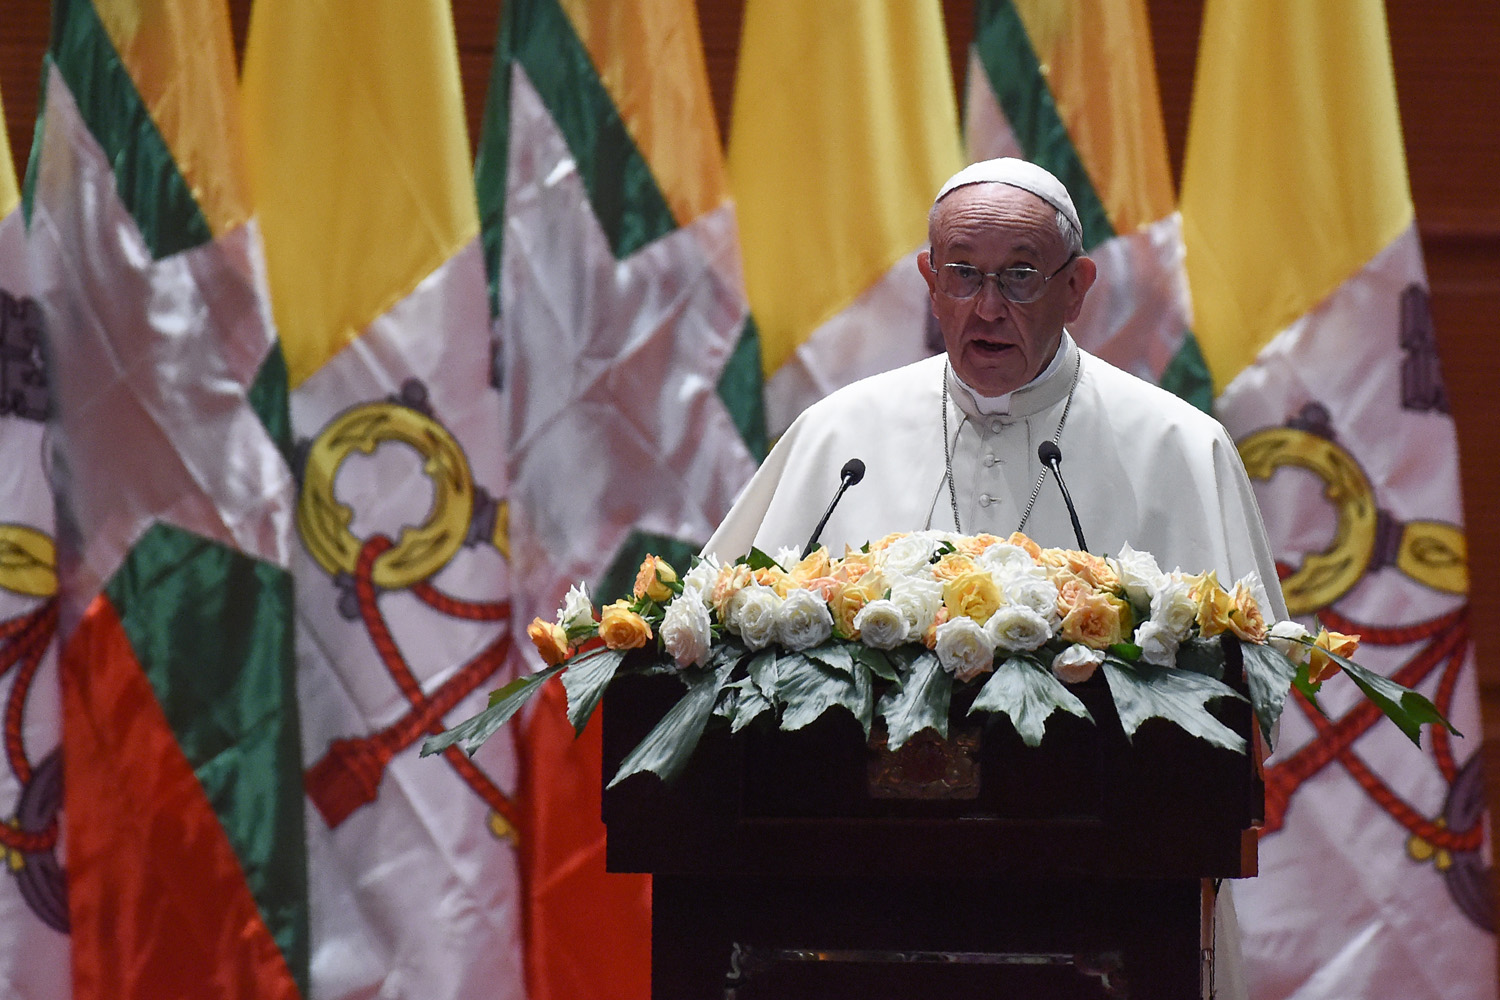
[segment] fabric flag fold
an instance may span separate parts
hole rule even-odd
[[[744,294],[735,209],[729,197],[694,5],[688,0],[637,0],[605,6],[574,0],[514,0],[503,7],[476,171],[497,343],[497,376],[503,381],[509,470],[509,535],[518,628],[537,616],[551,619],[571,582],[584,581],[605,601],[628,591],[648,550],[682,566],[710,535],[764,450],[759,341]],[[599,818],[599,723],[575,742],[555,689],[528,719],[524,737],[528,981],[533,998],[645,997],[649,990],[649,880],[603,872],[603,828]]]
[[[1099,275],[1072,333],[1082,347],[1137,376],[1161,385],[1206,410],[1212,403],[1211,385],[1193,334],[1179,217],[1176,212],[1147,12],[1144,2],[1101,4],[1085,2],[1051,3],[1034,0],[981,0],[976,6],[975,38],[970,50],[964,113],[966,150],[970,160],[1016,155],[1044,166],[1066,182],[1083,222],[1085,248],[1098,265]]]
[[[450,5],[434,0],[338,5],[262,0],[253,8],[242,82],[250,174],[264,228],[269,285],[291,375],[291,426],[298,483],[296,636],[303,729],[312,929],[311,983],[318,1000],[381,995],[446,999],[522,997],[515,754],[508,739],[494,739],[472,761],[459,751],[423,761],[416,752],[422,737],[481,709],[510,652],[504,461],[498,395],[493,387],[484,272]]]
[[[963,164],[941,7],[931,0],[894,4],[814,4],[777,0],[750,0],[745,4],[729,150],[730,177],[740,216],[746,287],[761,332],[769,432],[778,436],[805,407],[843,384],[932,355],[942,348],[914,256],[926,244],[926,214],[940,185]]]
[[[1419,751],[1378,718],[1342,678],[1328,682],[1319,698],[1328,719],[1299,698],[1289,703],[1266,775],[1267,805],[1258,877],[1236,888],[1251,992],[1259,1000],[1479,998],[1496,996],[1495,953],[1477,697],[1466,595],[1468,585],[1455,430],[1447,407],[1407,175],[1384,10],[1378,0],[1338,6],[1211,0],[1205,7],[1180,206],[1198,336],[1219,393],[1216,411],[1235,437],[1256,486],[1291,612],[1364,637],[1358,660],[1426,693],[1469,738],[1434,731]]]
[[[8,731],[6,766],[0,770],[0,810],[13,821],[0,826],[0,847],[6,852],[8,877],[0,887],[0,978],[20,1000],[60,1000],[71,995],[66,883],[62,866],[62,789],[61,724],[56,656],[57,592],[54,503],[42,456],[49,397],[43,355],[41,309],[32,295],[26,251],[25,222],[0,105],[0,691],[18,713]]]
[[[257,998],[306,996],[307,934],[306,869],[291,625],[290,531],[294,496],[286,450],[286,376],[267,305],[258,231],[244,179],[228,9],[221,3],[57,1],[43,71],[42,108],[27,176],[28,254],[47,344],[46,405],[51,414],[49,470],[57,496],[57,560],[68,902],[75,998],[192,995]]]

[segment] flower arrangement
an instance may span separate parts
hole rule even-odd
[[[1244,753],[1246,741],[1207,710],[1211,701],[1245,697],[1224,682],[1225,642],[1239,643],[1250,700],[1266,745],[1292,685],[1314,700],[1321,682],[1341,670],[1415,741],[1424,722],[1452,727],[1426,698],[1350,661],[1359,637],[1265,618],[1269,600],[1254,575],[1225,588],[1212,573],[1162,572],[1153,556],[1127,547],[1113,558],[1041,546],[1018,532],[1007,539],[928,531],[893,534],[834,559],[823,547],[805,557],[788,548],[772,558],[757,550],[729,564],[698,557],[684,575],[655,555],[642,563],[631,596],[596,610],[582,584],[570,589],[554,621],[535,618],[527,632],[547,667],[497,690],[485,712],[426,742],[424,756],[460,742],[471,754],[551,677],[562,674],[570,721],[580,733],[610,682],[622,672],[678,674],[687,689],[681,700],[625,760],[611,784],[644,770],[670,780],[684,768],[708,723],[717,716],[736,732],[758,719],[772,717],[784,731],[803,727],[836,705],[852,713],[868,735],[875,717],[882,718],[893,750],[928,726],[946,737],[954,685],[977,687],[969,712],[1005,714],[1027,745],[1039,745],[1053,712],[1093,719],[1070,688],[1102,671],[1127,736],[1148,718],[1161,717],[1211,744]]]

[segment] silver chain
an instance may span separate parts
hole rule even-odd
[[[956,533],[962,534],[952,464],[952,448],[948,430],[948,374],[951,364],[945,366],[942,382],[942,423],[945,457],[945,469]],[[1052,439],[1054,444],[1058,443],[1069,413],[1081,372],[1081,352],[1077,359],[1064,409]],[[1047,471],[1045,465],[1039,474],[1025,510],[1016,529],[1017,533],[1023,531],[1044,484]]]

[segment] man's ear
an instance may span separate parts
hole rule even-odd
[[[1080,314],[1087,293],[1097,278],[1097,267],[1094,261],[1086,256],[1082,256],[1073,264],[1068,277],[1068,290],[1070,298],[1065,316],[1065,322],[1070,323],[1074,322]]]
[[[931,249],[922,249],[917,256],[917,266],[928,286],[930,294],[935,293],[936,274],[931,259]]]

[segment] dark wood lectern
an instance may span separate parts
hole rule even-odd
[[[863,1000],[1005,997],[1183,1000],[1203,996],[1203,880],[1255,874],[1255,824],[1262,815],[1263,790],[1250,757],[1211,747],[1161,720],[1150,720],[1127,742],[1102,675],[1076,689],[1097,724],[1055,714],[1041,747],[1027,748],[1004,718],[970,721],[956,695],[949,740],[925,733],[894,755],[884,748],[879,731],[868,745],[853,717],[835,709],[801,732],[709,730],[683,778],[669,787],[650,774],[634,776],[603,795],[610,871],[653,873],[653,997],[659,1000],[733,1000],[856,997]],[[606,777],[675,701],[683,688],[668,676],[620,678],[606,695],[604,741]],[[1252,724],[1248,705],[1221,704],[1221,718],[1247,738]],[[1241,688],[1236,648],[1226,680]]]

